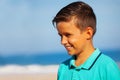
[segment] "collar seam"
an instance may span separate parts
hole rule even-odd
[[[92,64],[88,69],[89,71],[91,69],[100,56],[101,56],[102,52],[100,52],[98,56],[96,58]],[[84,67],[84,69],[85,69],[85,68]]]

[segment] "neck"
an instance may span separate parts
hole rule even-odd
[[[94,51],[95,50],[93,46],[92,47],[86,48],[87,49],[83,51],[77,55],[76,54],[76,58],[75,65],[78,66],[79,66],[85,62]]]

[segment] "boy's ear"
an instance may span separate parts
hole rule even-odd
[[[91,27],[87,27],[85,31],[86,33],[86,38],[89,39],[87,40],[92,39],[93,35],[93,29]]]

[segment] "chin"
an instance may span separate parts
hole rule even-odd
[[[72,56],[76,54],[72,52],[68,52],[69,55]]]

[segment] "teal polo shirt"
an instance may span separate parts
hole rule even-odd
[[[67,60],[61,64],[60,64],[58,72],[58,80],[120,80],[120,70],[117,64],[109,57],[101,53],[101,51],[97,48],[91,55],[82,65],[78,66],[75,65],[75,57],[73,57]]]

